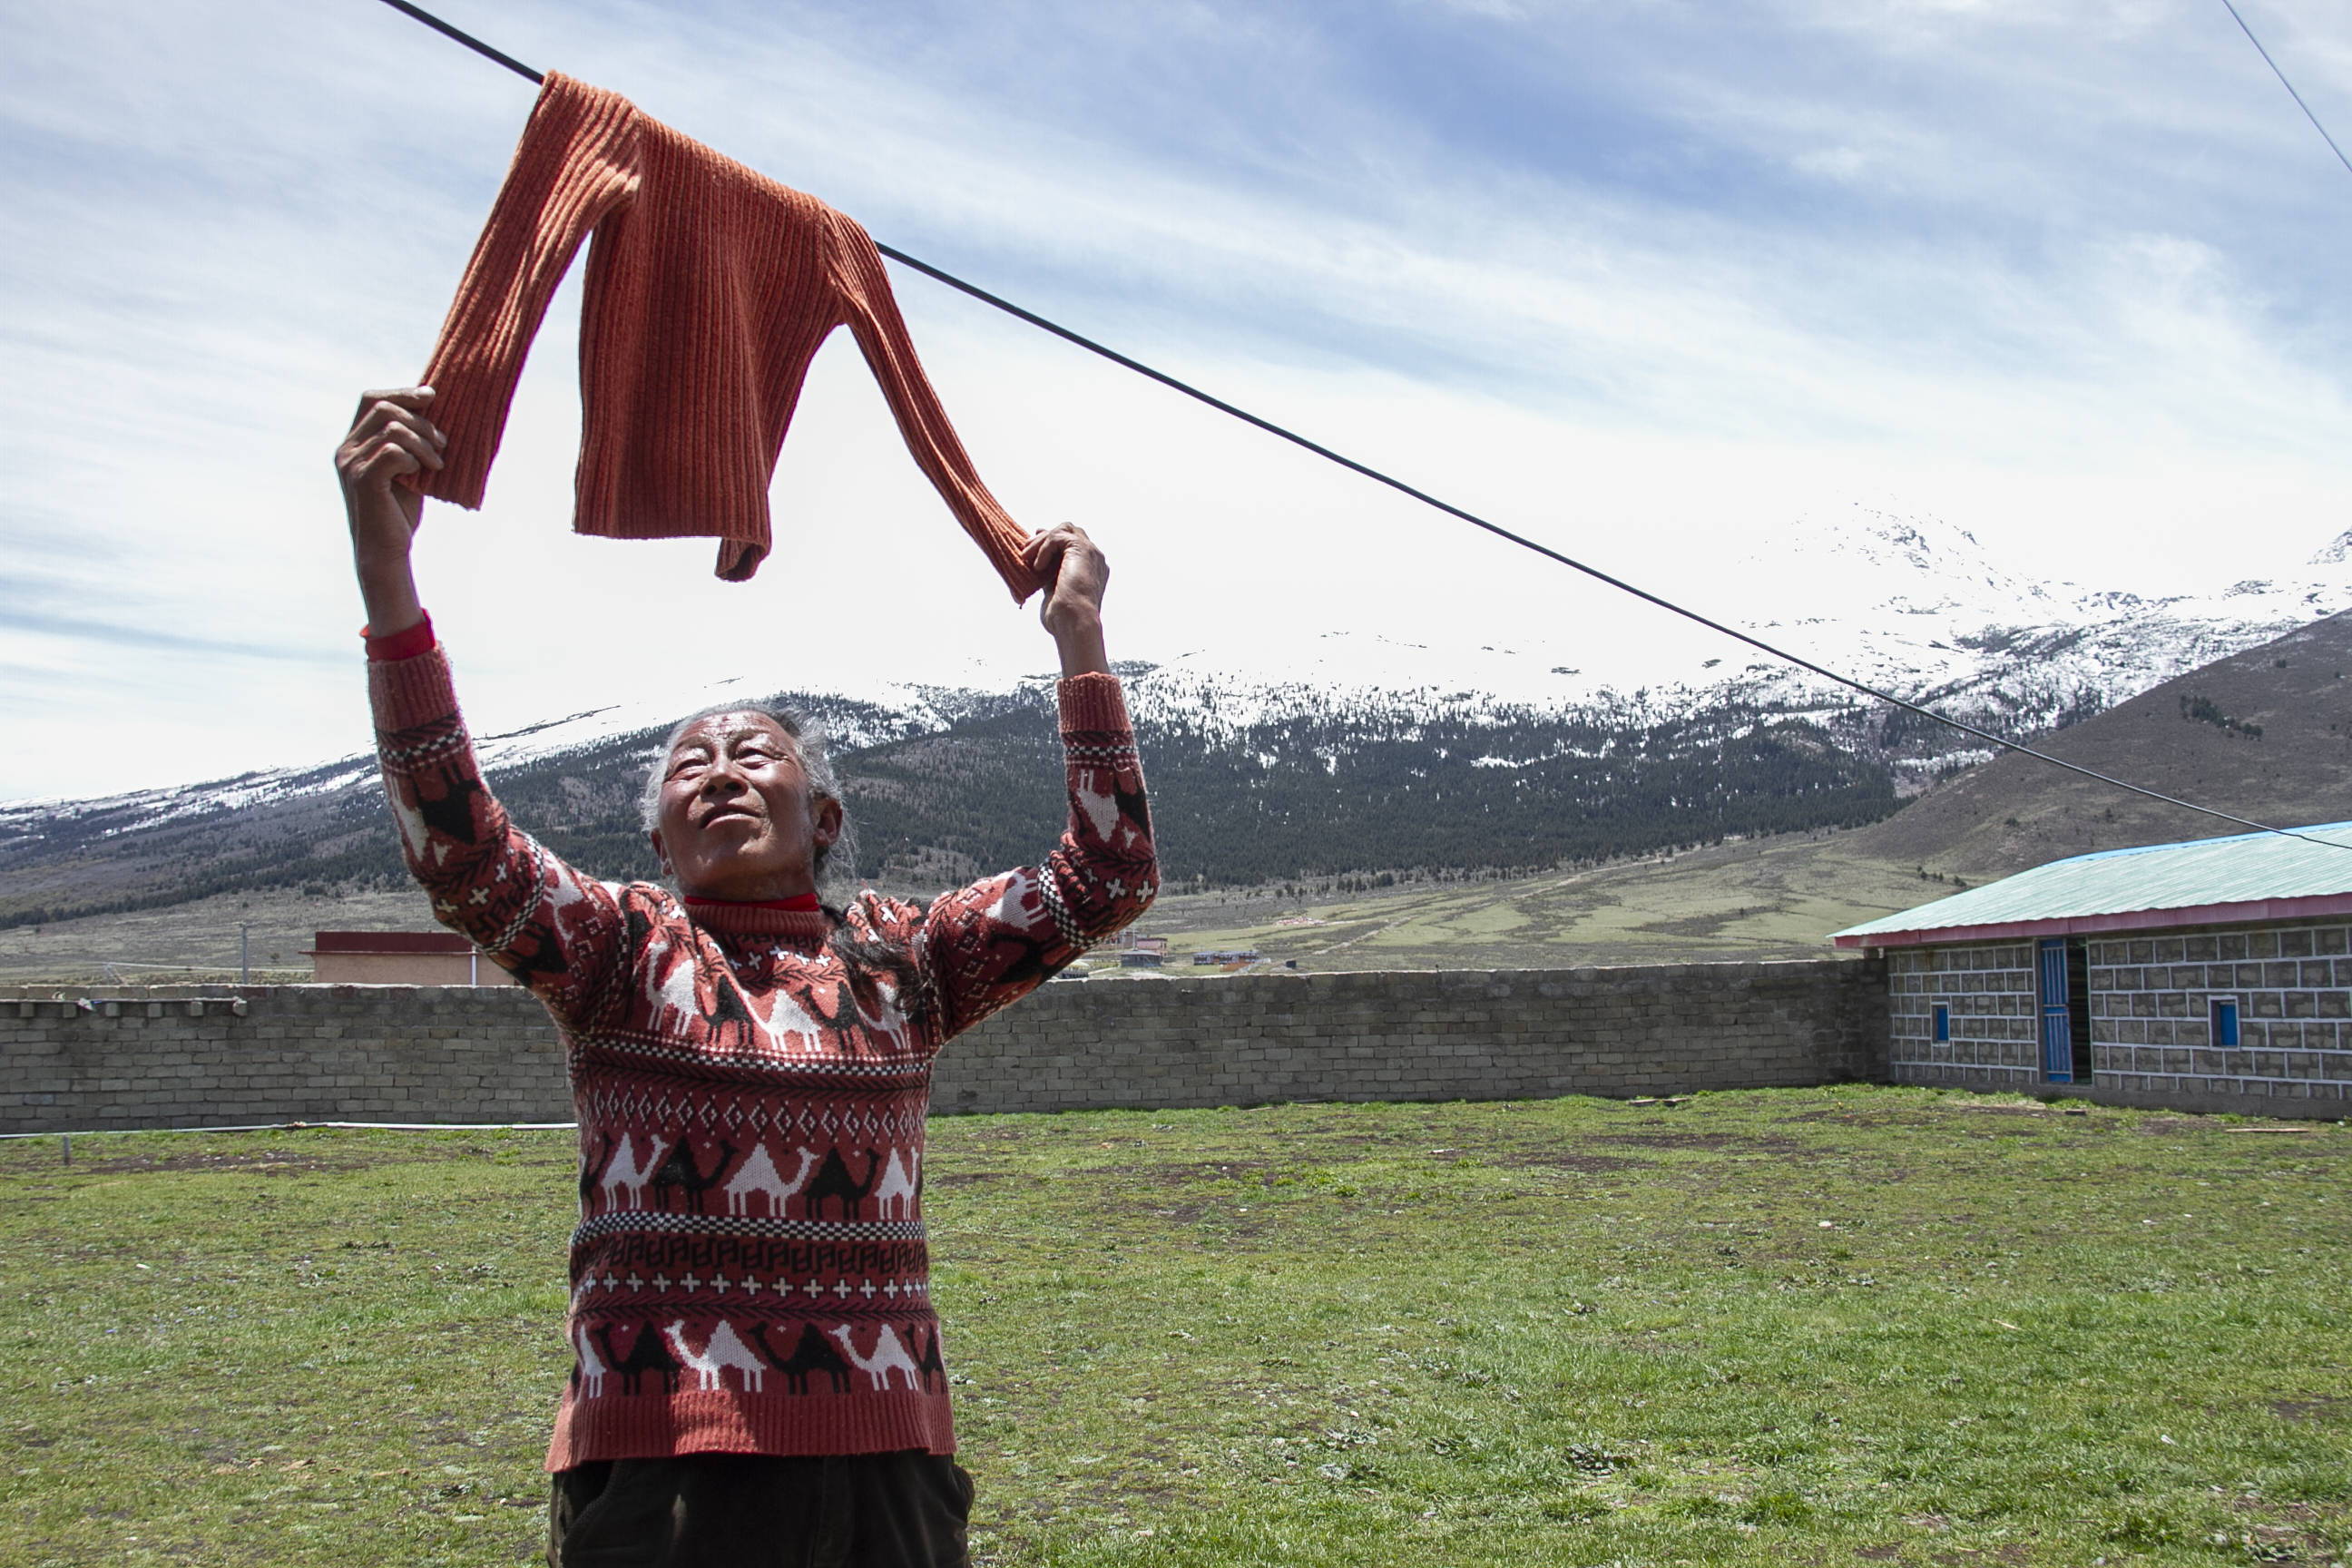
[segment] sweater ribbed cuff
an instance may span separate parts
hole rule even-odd
[[[1061,679],[1057,690],[1061,730],[1066,733],[1083,731],[1129,731],[1132,724],[1125,706],[1122,689],[1117,677],[1107,673],[1089,673]]]
[[[378,733],[392,733],[450,717],[458,712],[450,668],[443,651],[438,646],[407,659],[370,661],[368,668],[371,703]]]

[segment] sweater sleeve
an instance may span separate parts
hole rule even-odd
[[[587,1024],[603,1008],[621,971],[626,924],[614,889],[578,874],[514,826],[484,783],[455,698],[448,663],[438,647],[407,659],[372,662],[368,669],[383,778],[408,868],[432,899],[436,920],[471,939],[487,956],[530,987],[566,1024]]]
[[[596,224],[637,191],[637,112],[624,98],[549,71],[500,192],[476,245],[424,376],[436,393],[429,414],[448,438],[444,468],[409,481],[422,493],[472,510],[480,507],[517,382],[550,300],[581,244]]]
[[[827,209],[833,233],[834,264],[845,318],[895,417],[911,456],[974,542],[982,548],[1019,604],[1045,584],[1019,555],[1028,536],[983,484],[919,361],[877,250],[864,227],[844,215]]]
[[[1119,685],[1112,675],[1096,674],[1065,679],[1058,693],[1071,819],[1058,847],[1041,866],[1021,868],[939,898],[925,916],[917,957],[937,1014],[942,1041],[1016,1000],[1065,968],[1086,950],[1139,918],[1157,894],[1159,874],[1140,765]]]

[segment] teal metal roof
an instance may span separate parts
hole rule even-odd
[[[2279,915],[2330,913],[2331,900],[2352,910],[2352,822],[2294,829],[2305,838],[2266,833],[2104,851],[2061,860],[1832,934],[1840,946],[1898,945],[1927,940],[1927,933],[1952,940],[2214,922]]]

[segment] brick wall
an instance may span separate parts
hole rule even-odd
[[[1877,963],[1822,961],[1515,972],[1429,972],[1118,980],[1055,984],[950,1044],[935,1070],[934,1108],[971,1112],[1197,1106],[1302,1099],[1416,1100],[1635,1094],[1813,1083],[1883,1076],[1887,990]],[[569,1120],[571,1109],[551,1025],[529,994],[509,987],[306,986],[126,989],[93,999],[0,999],[0,1132],[339,1120],[437,1122]]]
[[[2030,942],[1892,949],[1886,955],[1890,996],[1889,1076],[1894,1082],[1962,1087],[1981,1091],[2034,1091],[2042,1088],[2033,948]],[[1932,1011],[1938,1003],[1949,1008],[1949,1042],[1933,1040]]]
[[[2341,1115],[2352,1092],[2352,948],[2345,923],[2261,927],[2094,940],[2088,944],[2096,1083],[2148,1100],[2327,1100],[2333,1107],[2296,1107]],[[2239,1003],[2240,1045],[2231,1050],[2211,1038],[2211,1002],[2219,996]]]

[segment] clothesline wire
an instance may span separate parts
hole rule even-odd
[[[2231,0],[2221,0],[2225,6],[2277,79],[2348,172],[2352,172],[2352,157],[2347,157],[2259,39]]]
[[[889,245],[877,242],[877,248],[893,260],[1063,340],[1422,503],[1615,589],[1871,699],[1934,721],[1971,737],[2122,791],[2267,834],[2294,837],[2336,849],[2352,847],[2172,795],[2067,760],[1874,687],[1670,600],[1474,513],[1135,359]],[[538,85],[543,74],[407,0],[383,0],[384,4]]]

